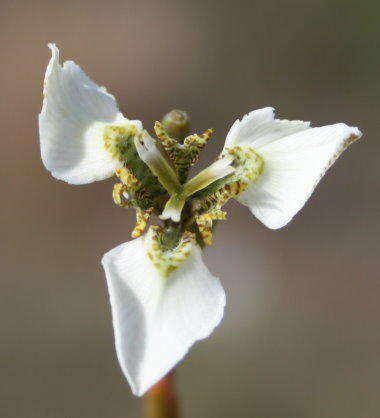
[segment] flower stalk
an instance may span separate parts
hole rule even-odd
[[[144,397],[143,413],[144,418],[179,418],[179,413],[178,400],[175,387],[175,380],[174,371],[171,371],[162,379],[151,388]]]

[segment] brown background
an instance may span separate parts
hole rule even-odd
[[[130,117],[142,119],[147,128],[173,106],[190,111],[195,131],[213,127],[217,133],[202,162],[215,157],[232,122],[248,111],[271,104],[282,118],[311,120],[317,125],[342,121],[362,127],[366,138],[348,150],[321,184],[305,208],[288,227],[274,233],[253,220],[247,209],[231,203],[229,220],[219,225],[215,246],[207,251],[206,258],[211,270],[222,279],[229,297],[224,321],[210,339],[197,345],[179,368],[178,377],[184,418],[244,417],[271,418],[372,418],[380,416],[379,243],[379,130],[380,6],[378,1],[331,0],[199,1],[2,0],[0,8],[1,146],[2,247],[0,363],[0,416],[6,418],[138,418],[140,401],[132,396],[115,360],[107,294],[99,259],[105,251],[128,239],[134,215],[113,205],[110,195],[113,180],[76,188],[54,180],[40,163],[36,118],[40,110],[42,79],[50,55],[45,43],[53,40],[60,47],[63,59],[75,59],[93,79],[116,95],[123,111]]]

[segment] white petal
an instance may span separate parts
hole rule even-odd
[[[263,174],[250,187],[247,191],[236,199],[249,207],[253,214],[268,227],[274,229],[280,228],[286,225],[303,206],[326,171],[330,167],[349,144],[361,136],[361,132],[356,128],[341,123],[333,125],[311,129],[291,135],[255,148],[258,153],[263,157],[265,164]]]
[[[102,261],[106,274],[112,311],[116,350],[121,367],[131,386],[133,393],[140,396],[159,380],[182,359],[194,342],[209,336],[222,319],[225,302],[225,294],[218,278],[212,276],[203,262],[200,249],[196,245],[187,260],[167,278],[161,277],[146,255],[145,235],[132,241],[122,244],[105,254]]]
[[[228,134],[225,143],[225,148],[230,148],[236,146],[250,146],[255,149],[282,137],[292,134],[296,132],[305,130],[310,128],[310,122],[305,122],[296,120],[294,121],[274,119],[274,109],[270,107],[265,108],[253,111],[247,114],[240,120],[235,121]]]
[[[39,116],[39,122],[40,140],[42,159],[46,167],[56,178],[74,184],[83,184],[98,180],[102,180],[111,176],[120,163],[111,156],[104,146],[103,137],[103,127],[107,124],[119,124],[127,121],[119,111],[114,97],[106,91],[105,87],[100,87],[88,78],[81,68],[71,61],[66,61],[62,67],[59,63],[59,50],[54,44],[48,44],[53,54],[46,70],[44,85],[44,98],[42,110]]]

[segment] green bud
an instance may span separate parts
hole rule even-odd
[[[185,111],[174,109],[165,115],[162,120],[162,124],[165,130],[170,137],[177,140],[177,141],[182,142],[188,136],[190,128],[190,119],[188,115]]]

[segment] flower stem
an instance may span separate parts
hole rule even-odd
[[[179,418],[178,402],[175,387],[174,371],[171,371],[147,392],[143,399],[144,414],[144,418]]]

